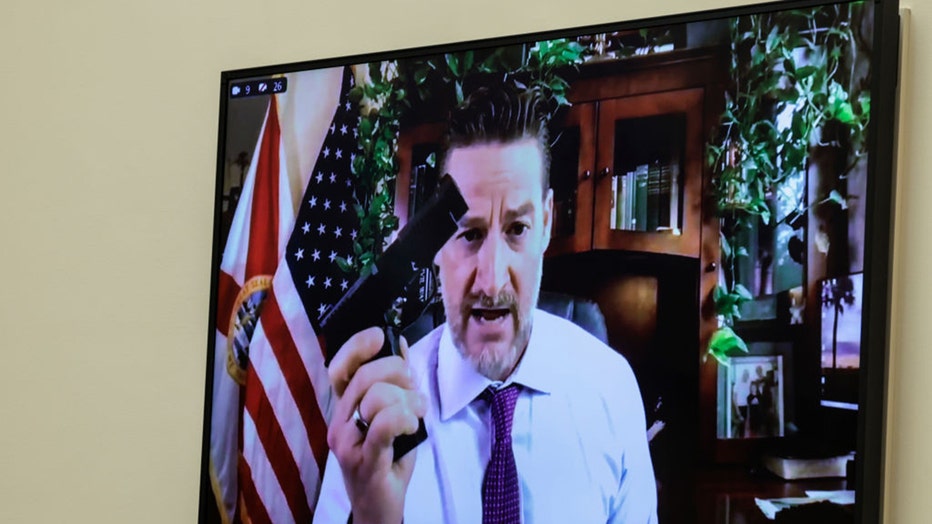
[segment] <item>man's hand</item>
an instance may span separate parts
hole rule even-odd
[[[337,400],[328,432],[328,443],[341,467],[347,491],[352,507],[354,524],[375,522],[398,523],[402,521],[405,495],[415,462],[415,452],[409,452],[397,462],[393,462],[393,440],[402,434],[414,434],[418,427],[418,419],[426,414],[426,401],[417,389],[405,359],[395,356],[369,361],[379,352],[385,336],[380,328],[369,328],[354,335],[339,349],[328,370]],[[352,418],[357,406],[361,417],[370,425],[364,433]],[[407,350],[407,343],[402,339],[400,343],[404,354]]]

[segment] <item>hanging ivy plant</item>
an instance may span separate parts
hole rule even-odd
[[[866,46],[859,29],[866,5],[852,3],[846,6],[825,6],[783,13],[742,16],[731,22],[731,87],[727,94],[718,139],[707,146],[707,162],[714,172],[714,194],[721,223],[722,281],[712,294],[720,327],[711,338],[707,353],[726,366],[728,355],[747,351],[747,346],[732,328],[741,315],[741,305],[753,299],[751,293],[737,281],[736,259],[751,255],[740,234],[759,223],[772,226],[800,219],[814,205],[832,204],[847,208],[847,196],[837,188],[809,203],[804,190],[778,192],[792,180],[804,180],[811,147],[830,145],[848,148],[850,164],[834,176],[842,181],[866,153],[865,141],[870,114],[870,97],[867,74],[857,69]],[[784,216],[775,216],[774,198],[796,198]]]
[[[336,259],[343,271],[367,272],[386,246],[391,235],[400,225],[394,213],[393,183],[399,168],[397,155],[400,121],[414,108],[436,103],[449,108],[462,102],[468,94],[467,80],[475,75],[498,75],[520,87],[539,88],[554,108],[569,104],[566,95],[569,85],[564,75],[582,62],[585,48],[577,42],[565,38],[539,42],[525,53],[518,47],[499,47],[479,59],[475,51],[452,53],[416,60],[390,61],[369,64],[367,81],[360,83],[350,91],[351,101],[363,107],[358,126],[359,151],[352,164],[352,172],[357,182],[355,211],[360,220],[360,227],[354,242],[354,257]],[[452,90],[435,89],[436,86],[451,86]],[[435,97],[449,97],[439,101]]]

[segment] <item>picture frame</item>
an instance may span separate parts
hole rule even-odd
[[[783,355],[760,356],[730,357],[728,363],[726,389],[727,393],[724,397],[725,431],[725,439],[745,439],[782,437],[786,433]]]

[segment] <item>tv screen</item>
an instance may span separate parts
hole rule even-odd
[[[200,522],[344,522],[376,516],[408,522],[472,522],[501,511],[507,521],[754,522],[790,503],[777,519],[816,517],[825,522],[879,521],[883,428],[898,28],[896,2],[783,2],[478,41],[232,71],[222,74],[200,510]]]

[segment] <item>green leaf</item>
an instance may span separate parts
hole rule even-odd
[[[547,84],[550,90],[556,93],[565,93],[568,89],[569,85],[567,81],[560,77],[556,76],[552,77]]]
[[[736,302],[742,302],[749,301],[753,299],[753,297],[749,291],[746,287],[740,284],[735,284],[734,289],[734,293],[743,300],[739,300]]]
[[[772,29],[766,40],[766,50],[768,54],[778,45],[779,41],[779,27],[775,26]]]
[[[808,141],[808,132],[803,115],[800,111],[793,114],[791,122],[791,129],[793,133],[796,137],[805,137]]]
[[[347,260],[343,257],[336,257],[334,260],[339,268],[344,272],[349,273],[354,270],[353,266],[349,264]]]
[[[765,203],[761,206],[756,206],[756,213],[760,216],[761,220],[765,225],[769,225],[771,220],[771,212],[769,208]]]
[[[784,152],[784,158],[783,171],[785,172],[791,169],[795,169],[797,170],[802,168],[807,157],[807,147],[794,143],[786,143],[783,150]]]
[[[828,103],[828,95],[822,91],[818,93],[813,93],[812,98],[812,102],[814,106],[821,107],[825,107]]]
[[[869,91],[862,91],[858,98],[859,103],[861,107],[861,111],[862,115],[866,116],[870,116],[871,102],[871,95]]]
[[[348,97],[351,103],[356,104],[360,102],[363,97],[364,93],[362,87],[357,85],[352,88],[348,93]]]
[[[465,52],[463,56],[462,67],[462,71],[464,75],[472,69],[474,62],[474,52],[470,50]]]
[[[751,59],[751,63],[752,73],[754,69],[763,64],[766,58],[765,54],[759,51],[753,51]],[[759,76],[755,74],[751,76]]]
[[[729,326],[723,326],[713,333],[709,343],[708,352],[721,363],[726,363],[728,355],[738,352],[748,353],[748,348],[744,340],[739,337]]]
[[[360,136],[365,137],[371,137],[373,130],[373,124],[371,120],[367,118],[361,118],[359,124],[358,129]]]
[[[727,238],[723,232],[721,232],[720,235],[721,251],[725,259],[730,259],[732,256],[732,249],[730,244]]]
[[[813,66],[804,66],[799,68],[795,70],[795,75],[797,79],[802,79],[811,76],[819,70]]]
[[[728,295],[727,290],[723,286],[716,284],[713,290],[713,303],[718,304],[724,296]]]
[[[561,56],[566,64],[576,64],[581,61],[581,57],[586,50],[582,45],[575,41],[569,41],[565,43],[561,52]]]
[[[716,314],[725,316],[726,318],[730,318],[734,317],[737,310],[737,296],[726,292],[725,294],[721,295],[719,299],[715,301]]]
[[[416,85],[421,86],[426,80],[428,75],[429,69],[426,67],[422,67],[415,70],[413,75],[414,79]]]
[[[832,190],[828,196],[828,200],[836,203],[843,209],[847,209],[848,207],[847,201],[843,195],[837,190]]]
[[[436,152],[432,152],[426,157],[425,162],[426,164],[432,168],[436,168]]]
[[[853,109],[850,103],[846,102],[841,102],[836,108],[834,116],[836,119],[845,124],[850,124],[858,120],[854,114]]]
[[[454,53],[448,53],[444,55],[448,66],[454,77],[461,77],[460,60]]]
[[[370,78],[373,83],[379,83],[382,81],[381,66],[382,62],[373,62],[369,64],[369,74]]]
[[[353,174],[358,175],[365,170],[365,164],[366,160],[363,155],[359,154],[353,159],[352,166],[352,170]]]

